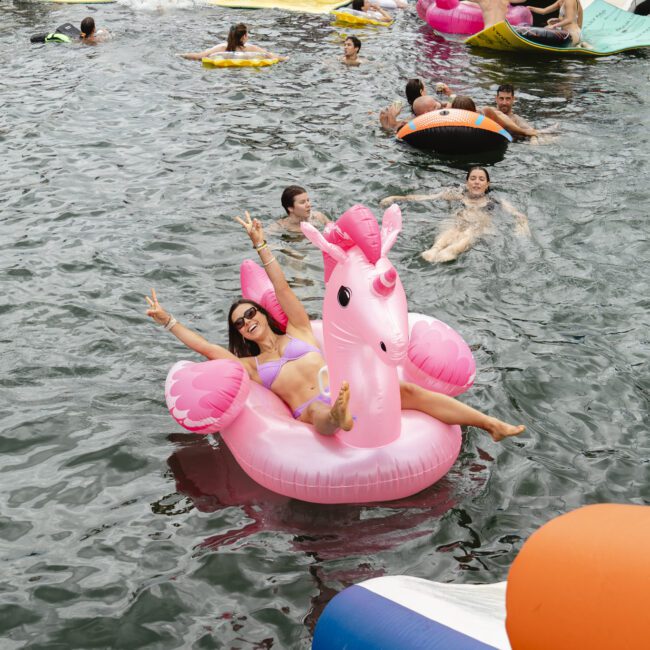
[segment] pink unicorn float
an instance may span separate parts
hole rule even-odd
[[[243,222],[267,270],[248,260],[241,265],[243,299],[230,308],[234,324],[251,339],[269,323],[285,323],[286,335],[264,334],[274,340],[279,359],[260,363],[257,357],[237,357],[181,325],[159,306],[154,293],[148,313],[187,345],[214,360],[198,363],[179,361],[168,373],[165,391],[169,412],[184,428],[197,433],[219,433],[239,464],[250,477],[266,488],[286,496],[317,503],[359,503],[392,500],[410,496],[439,480],[455,461],[461,446],[460,424],[473,424],[487,430],[497,440],[524,430],[482,414],[448,396],[458,395],[474,383],[475,364],[468,346],[456,332],[439,320],[407,312],[406,296],[397,272],[387,257],[401,229],[401,212],[395,204],[385,212],[381,229],[370,209],[355,205],[320,234],[311,224],[302,223],[303,233],[323,252],[326,284],[322,321],[310,321],[300,302],[290,290],[275,258],[254,231],[260,222]],[[293,411],[277,394],[277,379],[286,363],[296,363],[306,354],[320,355],[323,349],[325,364],[317,374],[321,392]],[[348,408],[354,423],[348,430],[338,429],[331,435],[322,435],[303,413],[315,400],[321,412],[330,408],[330,394],[341,396],[350,385]],[[320,350],[295,336],[297,315],[303,313],[308,325],[303,338],[316,340]],[[324,375],[329,374],[329,391],[324,387]],[[448,425],[430,415],[439,412]],[[273,368],[271,382],[266,382],[269,366]]]

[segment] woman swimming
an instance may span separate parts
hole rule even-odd
[[[242,364],[252,380],[266,387],[286,402],[296,419],[312,424],[318,433],[332,436],[338,429],[349,430],[354,426],[349,408],[350,388],[344,381],[334,404],[319,391],[318,374],[326,364],[313,332],[307,312],[288,284],[281,268],[266,241],[261,223],[246,212],[245,219],[235,218],[245,229],[272,283],[278,300],[289,320],[285,334],[264,308],[250,300],[240,299],[231,306],[228,317],[229,337],[229,349],[210,343],[200,335],[181,324],[159,304],[155,291],[146,298],[148,305],[147,315],[174,335],[189,348],[210,359],[233,359]],[[410,383],[400,382],[401,409],[412,409],[421,411],[448,424],[475,426],[486,430],[495,441],[522,433],[526,427],[511,425],[482,413],[448,396],[432,392]]]
[[[504,199],[493,199],[488,195],[490,180],[487,170],[482,167],[472,167],[468,172],[466,178],[466,186],[464,190],[449,188],[432,195],[421,195],[391,196],[381,200],[381,205],[385,207],[397,201],[418,201],[442,199],[462,204],[454,214],[450,223],[437,237],[432,247],[422,253],[422,257],[429,262],[447,262],[455,260],[460,254],[468,250],[480,239],[491,232],[493,223],[491,212],[497,202],[507,212],[515,218],[517,235],[530,235],[527,217]]]
[[[82,20],[80,27],[80,37],[83,43],[92,44],[105,41],[110,39],[110,33],[105,29],[101,29],[97,30],[94,19],[91,17],[87,17]]]
[[[270,58],[277,58],[283,61],[288,57],[281,57],[270,52],[258,46],[248,44],[249,35],[247,26],[242,23],[231,26],[229,31],[226,43],[219,44],[207,50],[196,53],[185,53],[178,55],[184,58],[191,60],[201,60],[217,53],[230,52],[235,52],[260,53],[263,57]]]

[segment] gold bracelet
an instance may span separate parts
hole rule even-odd
[[[253,246],[255,250],[259,252],[261,250],[267,246],[268,245],[266,240],[263,240],[262,244],[256,245]]]
[[[267,262],[263,263],[264,268],[265,267],[269,265],[275,261],[276,261],[276,259],[273,255]]]

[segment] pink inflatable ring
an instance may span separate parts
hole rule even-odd
[[[356,205],[322,233],[305,223],[302,230],[323,252],[327,277],[322,321],[313,321],[313,329],[327,362],[331,393],[335,395],[344,379],[351,385],[351,409],[356,421],[351,431],[323,437],[311,426],[293,418],[287,404],[269,390],[252,381],[238,361],[179,362],[169,371],[165,393],[170,414],[185,428],[196,433],[219,433],[242,468],[259,484],[282,495],[316,503],[357,503],[394,500],[414,494],[436,482],[450,469],[460,451],[461,427],[444,424],[418,411],[401,411],[399,382],[401,378],[448,395],[458,395],[474,383],[475,364],[469,347],[455,331],[436,319],[407,312],[405,295],[398,274],[386,256],[401,229],[401,211],[394,205],[385,213],[381,230],[371,211]],[[263,283],[263,270],[248,260],[242,266],[242,294],[265,305],[278,321],[284,316],[270,289],[270,282]]]
[[[432,2],[421,0],[422,8],[418,10],[420,14],[426,4],[426,13],[424,19],[434,30],[444,33],[472,35],[485,29],[482,13],[479,7],[473,3],[456,0],[436,0]],[[521,5],[515,6],[509,5],[506,17],[509,23],[513,25],[531,25],[534,20],[530,11],[527,7]]]

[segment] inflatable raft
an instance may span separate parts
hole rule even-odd
[[[440,109],[416,117],[403,126],[397,133],[397,138],[419,149],[429,150],[444,154],[471,154],[498,150],[506,147],[513,137],[497,123],[481,114],[459,109]]]
[[[320,617],[314,633],[312,650],[380,650],[385,649],[432,650],[586,650],[639,649],[648,647],[647,604],[650,591],[650,555],[647,551],[647,541],[650,537],[650,506],[607,504],[588,506],[558,517],[545,524],[526,541],[510,569],[507,582],[485,585],[464,585],[444,584],[403,576],[375,578],[346,589],[333,598]]]
[[[635,15],[617,8],[602,0],[593,0],[584,11],[582,32],[584,41],[589,44],[589,48],[575,47],[569,44],[562,46],[543,44],[528,39],[507,22],[501,22],[472,36],[465,41],[467,45],[501,51],[591,57],[605,56],[636,49],[650,47],[650,17]]]
[[[314,14],[326,14],[339,7],[348,4],[350,0],[207,0],[207,4],[224,7],[248,9],[277,9],[296,12]]]

